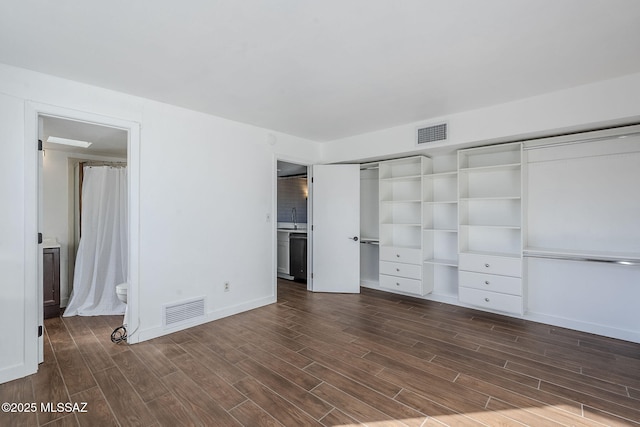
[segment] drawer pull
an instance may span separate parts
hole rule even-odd
[[[397,270],[395,271],[400,272],[400,269],[398,268],[395,269]]]
[[[490,299],[488,298],[484,298],[485,302],[490,302]]]
[[[400,286],[400,283],[396,282],[396,285],[399,286]]]
[[[399,258],[400,258],[400,254],[396,254],[396,257]]]
[[[484,264],[486,268],[489,268],[490,266],[490,264],[488,263],[486,263]]]
[[[485,283],[485,285],[489,285],[490,283],[491,282],[487,280],[483,283]]]

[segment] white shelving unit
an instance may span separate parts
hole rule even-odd
[[[380,273],[380,287],[401,292],[420,295],[431,292],[432,288],[423,286],[422,261],[422,222],[423,194],[422,183],[424,173],[431,170],[431,159],[421,156],[386,161],[379,163],[379,169]]]
[[[423,264],[423,280],[425,288],[435,290],[440,294],[449,295],[457,295],[458,237],[458,176],[455,156],[432,157],[432,169],[423,175]]]
[[[523,314],[522,261],[522,182],[521,169],[522,149],[520,143],[514,143],[458,151],[458,185],[459,203],[458,207],[459,255],[459,300],[464,303],[478,306],[485,309]]]

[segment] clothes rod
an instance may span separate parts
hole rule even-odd
[[[89,167],[100,167],[104,166],[113,167],[126,167],[128,163],[124,162],[107,162],[95,161],[93,162],[79,162],[84,165],[82,166]]]
[[[574,140],[565,142],[553,143],[554,142],[549,143],[536,145],[535,142],[531,142],[529,146],[525,141],[522,149],[526,151],[531,150],[549,148],[565,146],[584,143],[604,141],[609,140],[623,138],[633,136],[640,135],[640,132],[632,132],[632,133],[616,135],[583,139]]]
[[[378,246],[379,245],[379,241],[371,240],[360,240],[360,243],[363,244],[367,244],[374,245]]]
[[[614,259],[591,256],[569,255],[558,254],[526,253],[526,252],[522,255],[527,258],[534,258],[547,259],[571,261],[590,262],[594,262],[612,264],[627,266],[640,266],[640,260],[632,259]]]

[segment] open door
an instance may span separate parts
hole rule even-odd
[[[312,170],[312,199],[313,213],[312,244],[313,248],[312,273],[312,291],[317,292],[360,293],[360,244],[359,240],[360,224],[360,165],[313,165]]]

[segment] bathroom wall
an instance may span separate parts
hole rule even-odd
[[[277,190],[278,191],[277,204],[278,208],[277,217],[277,222],[293,222],[292,215],[292,209],[295,208],[296,212],[297,223],[307,223],[307,203],[308,191],[307,177],[283,177],[278,179]]]
[[[73,209],[74,195],[73,168],[80,160],[126,161],[126,158],[121,158],[84,155],[55,150],[47,149],[43,158],[43,232],[44,238],[55,238],[61,246],[60,253],[60,299],[61,307],[66,307],[72,287],[74,261],[76,248],[73,243],[73,235],[74,213]]]

